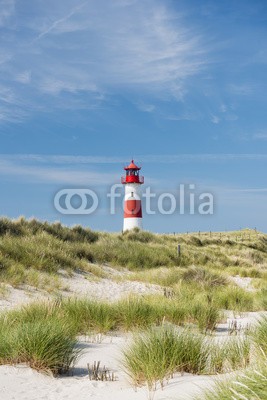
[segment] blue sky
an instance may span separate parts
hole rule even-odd
[[[159,232],[211,230],[228,230],[249,227],[267,231],[267,188],[266,177],[267,155],[267,2],[263,0],[225,0],[221,1],[177,0],[26,0],[0,0],[0,175],[1,191],[0,214],[15,218],[21,215],[71,224],[79,223],[96,229],[118,231],[122,228],[122,212],[119,202],[116,215],[109,215],[106,195],[111,185],[120,181],[124,166],[132,157],[141,164],[145,181],[158,195],[167,190],[177,195],[179,184],[194,184],[197,192],[212,192],[215,200],[214,216],[180,215],[178,211],[172,215],[144,215],[144,228]],[[99,208],[92,216],[68,216],[59,214],[52,205],[56,191],[65,188],[91,188],[97,192],[100,200]]]

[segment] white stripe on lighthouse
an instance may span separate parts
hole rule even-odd
[[[141,230],[143,229],[142,222],[142,218],[124,218],[123,231],[135,229],[133,228],[139,228]]]

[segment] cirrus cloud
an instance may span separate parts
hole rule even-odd
[[[14,94],[14,107],[21,103],[22,115],[25,108],[35,110],[35,104],[39,104],[39,108],[50,110],[56,106],[64,107],[64,102],[70,101],[66,96],[80,95],[80,103],[95,104],[101,98],[104,102],[107,96],[115,95],[123,90],[133,93],[151,94],[157,97],[171,98],[180,102],[186,92],[185,88],[188,78],[200,73],[206,65],[206,50],[199,32],[192,27],[188,27],[179,12],[173,10],[170,6],[159,1],[146,0],[142,2],[132,1],[106,1],[102,0],[84,1],[77,5],[77,0],[56,1],[48,0],[44,4],[30,0],[25,7],[31,9],[31,19],[18,5],[15,15],[11,0],[2,0],[6,11],[2,11],[2,20],[13,16],[15,28],[10,29],[6,27],[8,38],[3,44],[3,54],[10,53],[0,66],[1,80]],[[10,119],[12,103],[7,111],[3,112],[3,118]],[[47,96],[53,97],[52,102]],[[85,93],[87,99],[82,99]],[[24,101],[27,107],[23,106]]]

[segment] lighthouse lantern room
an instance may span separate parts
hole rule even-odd
[[[141,192],[141,186],[144,182],[144,177],[139,175],[139,172],[141,168],[136,165],[133,159],[130,164],[123,169],[126,171],[126,175],[121,178],[121,183],[125,185],[124,211],[124,218],[123,231],[130,230],[136,228],[142,229],[142,215]]]

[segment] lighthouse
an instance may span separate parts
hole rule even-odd
[[[142,215],[141,192],[141,186],[144,182],[144,177],[139,175],[139,172],[141,168],[136,165],[133,159],[127,167],[123,167],[126,173],[121,179],[121,183],[125,185],[124,211],[124,218],[123,231],[130,230],[136,228],[142,229]]]

